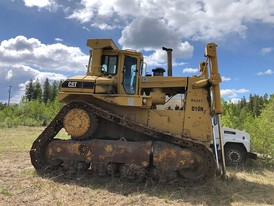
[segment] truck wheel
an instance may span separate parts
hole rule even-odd
[[[246,160],[247,155],[246,151],[241,145],[235,144],[230,144],[225,146],[225,157],[226,165],[231,166],[240,166],[244,165],[244,164]]]

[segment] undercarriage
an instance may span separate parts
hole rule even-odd
[[[157,179],[161,182],[177,181],[184,184],[189,183],[201,183],[208,179],[214,177],[216,169],[216,163],[212,152],[202,143],[192,139],[178,136],[160,131],[124,118],[116,114],[112,113],[92,104],[80,102],[73,102],[63,107],[49,125],[34,142],[30,154],[32,163],[36,170],[41,171],[49,171],[57,168],[61,168],[66,171],[95,173],[101,176],[118,176],[129,179],[136,179],[141,180],[147,178]],[[63,127],[71,136],[71,140],[61,140],[54,138],[57,134]],[[103,132],[104,126],[113,128],[113,134]]]

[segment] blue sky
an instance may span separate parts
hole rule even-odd
[[[227,100],[236,101],[244,96],[248,98],[251,93],[261,95],[274,93],[274,1],[264,0],[240,0],[236,1],[228,0],[178,0],[174,1],[162,0],[111,0],[105,1],[83,0],[74,1],[56,0],[0,0],[0,27],[0,101],[7,102],[9,86],[12,86],[11,102],[18,102],[24,93],[24,88],[29,79],[38,79],[43,82],[47,78],[53,81],[80,74],[85,74],[89,50],[85,45],[88,38],[112,38],[120,48],[134,49],[143,52],[148,68],[161,67],[166,68],[166,54],[161,50],[162,46],[173,48],[174,65],[173,76],[190,76],[198,74],[198,66],[200,61],[204,60],[204,47],[207,42],[217,42],[219,68],[223,81],[221,85],[221,95]]]

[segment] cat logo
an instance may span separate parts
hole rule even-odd
[[[68,87],[75,87],[73,88],[77,87],[77,82],[68,82]]]

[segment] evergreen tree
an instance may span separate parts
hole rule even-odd
[[[240,108],[242,109],[246,107],[247,106],[247,102],[245,97],[241,98],[240,102],[239,100]]]
[[[35,82],[34,89],[33,100],[38,100],[40,103],[42,100],[42,90],[40,82],[37,78]]]
[[[264,96],[254,95],[250,94],[249,99],[250,100],[246,100],[244,96],[241,100],[237,103],[228,102],[224,101],[222,103],[224,111],[223,115],[223,121],[224,125],[225,125],[232,128],[240,129],[245,129],[246,125],[246,120],[248,117],[248,122],[252,117],[254,121],[256,117],[259,117],[262,111],[268,103],[268,96],[266,93]]]
[[[253,96],[251,93],[249,97],[249,102],[247,106],[248,106],[248,111],[252,112],[253,114],[254,100]]]
[[[47,77],[43,86],[43,102],[46,104],[48,101],[49,100],[51,99],[51,86],[49,82],[49,80]]]
[[[50,97],[51,102],[53,102],[57,96],[58,94],[58,83],[55,81],[53,81],[51,88],[51,99]]]
[[[268,94],[267,93],[263,96],[263,100],[264,104],[263,102],[264,105],[268,104],[269,100],[268,102]]]
[[[31,79],[27,85],[26,86],[25,93],[26,99],[27,101],[31,101],[33,100],[34,90],[33,80]]]
[[[58,84],[58,91],[60,91],[62,86],[63,80],[60,80]]]
[[[260,103],[261,105],[260,97],[258,95],[254,95],[254,99],[253,103],[254,101],[253,109],[253,113],[255,117],[258,117],[260,113],[260,107],[261,109]]]

